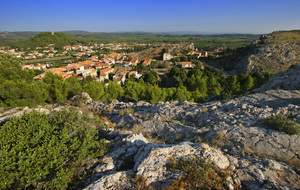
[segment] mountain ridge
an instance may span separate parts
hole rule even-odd
[[[224,64],[224,68],[229,74],[250,73],[256,71],[256,70],[261,71],[279,72],[286,71],[290,66],[295,64],[300,63],[300,30],[294,30],[290,31],[276,31],[269,34],[263,35],[257,40],[256,40],[249,45],[244,52],[239,55],[234,61],[228,61]]]

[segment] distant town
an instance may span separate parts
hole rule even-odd
[[[225,47],[220,47],[212,51],[199,51],[195,49],[193,43],[172,45],[170,46],[173,50],[177,48],[182,50],[175,54],[169,53],[168,47],[163,48],[160,56],[155,58],[154,59],[151,53],[146,57],[134,51],[134,47],[140,47],[141,50],[146,51],[149,49],[157,48],[157,45],[137,43],[133,45],[121,44],[98,44],[96,43],[92,45],[83,45],[79,44],[75,45],[66,45],[63,47],[63,51],[59,51],[54,48],[55,44],[49,44],[44,47],[35,47],[35,50],[30,50],[8,49],[0,46],[0,53],[7,53],[24,60],[22,67],[23,69],[33,69],[43,71],[45,71],[33,78],[36,80],[42,80],[44,77],[46,72],[52,72],[61,76],[62,76],[63,80],[75,75],[81,80],[84,80],[88,75],[99,82],[104,82],[108,80],[111,80],[123,85],[126,79],[132,77],[138,79],[143,76],[143,68],[147,67],[153,69],[158,73],[156,77],[159,79],[160,75],[165,74],[169,68],[175,65],[182,68],[191,68],[195,67],[195,64],[209,57],[218,57],[218,53],[223,51]],[[53,66],[53,58],[57,58],[57,60],[63,60],[63,66]],[[35,60],[41,61],[37,63]],[[103,53],[104,49],[106,53]]]

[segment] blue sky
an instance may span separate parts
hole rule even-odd
[[[0,0],[0,31],[52,31],[83,30],[93,32],[146,31],[144,32],[185,31],[220,33],[269,33],[276,30],[283,30],[300,29],[300,0],[197,0],[54,0],[50,1],[46,0]]]

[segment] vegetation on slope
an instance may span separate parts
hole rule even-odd
[[[107,148],[104,139],[100,140],[97,136],[97,129],[92,126],[93,122],[87,116],[81,115],[72,109],[53,113],[49,116],[45,114],[35,111],[23,115],[22,118],[15,118],[4,124],[0,129],[0,189],[65,189],[75,176],[75,172],[79,169],[78,167],[93,158],[101,156]]]
[[[233,48],[245,46],[252,42],[254,40],[258,39],[260,35],[244,34],[237,34],[215,35],[177,35],[165,34],[143,33],[137,33],[131,32],[133,33],[100,33],[78,34],[74,36],[87,39],[93,42],[100,43],[98,42],[105,43],[126,43],[130,44],[135,43],[155,44],[168,43],[180,43],[185,42],[194,43],[197,48],[213,49],[219,46],[225,45]]]
[[[197,102],[202,102],[211,96],[222,95],[218,98],[231,98],[247,94],[253,88],[258,87],[268,80],[273,75],[267,72],[263,74],[258,72],[248,76],[244,75],[230,76],[225,76],[222,72],[214,70],[213,68],[207,67],[202,71],[201,64],[197,64],[196,68],[192,69],[188,72],[182,68],[173,67],[168,74],[163,77],[161,81],[158,80],[156,72],[152,70],[145,73],[143,78],[136,82],[134,78],[126,79],[124,87],[114,82],[109,82],[108,87],[103,83],[95,82],[91,77],[82,82],[78,80],[77,76],[70,77],[64,81],[61,76],[48,71],[42,81],[34,81],[33,77],[35,73],[33,70],[26,70],[22,71],[20,64],[20,60],[6,54],[0,54],[0,65],[1,73],[0,78],[2,82],[0,85],[0,106],[6,107],[27,106],[33,106],[41,104],[54,103],[61,103],[66,101],[74,96],[83,92],[87,92],[95,101],[101,101],[105,102],[124,97],[132,99],[146,101],[154,104],[160,101],[185,100]]]
[[[268,36],[267,40],[263,40],[264,43],[277,43],[281,42],[292,43],[298,43],[300,39],[300,30],[292,30],[290,31],[280,31],[274,32],[270,34],[266,35]]]
[[[227,187],[226,182],[226,177],[232,176],[233,172],[232,173],[232,168],[225,169],[223,170],[219,169],[216,165],[209,160],[204,159],[194,158],[187,160],[180,160],[179,162],[176,160],[171,158],[171,162],[166,165],[169,170],[183,170],[185,174],[175,181],[166,189],[168,190],[191,189],[201,189],[205,190],[214,189],[219,190],[223,189]],[[238,187],[234,187],[234,189],[238,189]]]
[[[44,47],[49,45],[50,44],[56,44],[53,46],[57,49],[62,49],[63,46],[68,45],[73,45],[81,43],[88,43],[86,40],[80,39],[70,36],[69,35],[57,32],[52,33],[50,32],[43,32],[38,34],[33,38],[32,39],[20,42],[15,42],[17,43],[12,44],[12,48],[17,48],[24,49],[29,48],[34,49],[37,47]]]
[[[39,32],[12,32],[0,31],[0,46],[5,45],[9,45],[16,42],[24,40],[28,40],[34,37]]]
[[[154,44],[169,43],[178,43],[185,42],[189,43],[193,42],[195,45],[195,47],[208,50],[213,49],[220,46],[226,46],[232,48],[243,47],[247,45],[253,41],[258,39],[261,35],[243,34],[234,34],[212,35],[199,35],[201,34],[193,35],[184,35],[162,34],[130,32],[126,33],[93,33],[81,31],[67,31],[62,33],[56,32],[54,34],[63,34],[71,38],[75,39],[81,43],[86,43],[90,42],[97,43],[125,43],[129,44],[138,43]],[[20,48],[28,47],[32,47],[35,42],[31,42],[33,37],[39,33],[37,32],[0,32],[0,45],[10,45],[14,48],[16,47]],[[49,33],[51,32],[42,32],[41,34]],[[49,45],[43,43],[43,46]],[[41,44],[36,47],[42,46]]]
[[[266,120],[265,122],[273,129],[279,131],[284,132],[290,135],[299,134],[300,134],[300,125],[295,122],[282,115],[278,114],[273,116],[272,116],[267,119]]]

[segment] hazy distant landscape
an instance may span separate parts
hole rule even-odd
[[[159,0],[143,1],[139,0],[89,1],[76,0],[70,1],[53,0],[49,1],[0,0],[0,189],[7,190],[165,190],[300,190],[300,14],[300,1],[294,0],[211,1],[195,0]]]
[[[87,40],[87,42],[96,43],[127,43],[131,44],[136,43],[157,44],[164,43],[175,43],[190,42],[194,43],[196,47],[201,48],[211,49],[220,46],[226,46],[232,48],[242,47],[247,45],[254,40],[258,39],[260,35],[246,34],[218,34],[220,35],[186,34],[177,35],[171,34],[161,34],[138,32],[139,33],[134,32],[106,33],[94,33],[82,31],[66,31],[61,33],[64,33],[76,37]],[[10,45],[15,42],[18,42],[23,40],[27,40],[33,37],[40,32],[0,32],[0,45]]]

